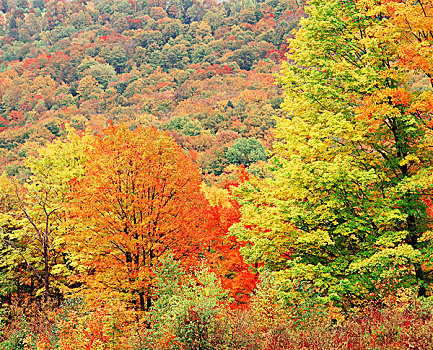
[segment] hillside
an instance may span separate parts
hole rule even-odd
[[[273,74],[277,72],[287,49],[286,43],[303,12],[296,1],[230,1],[218,4],[212,1],[147,2],[143,1],[3,1],[0,49],[1,72],[0,79],[0,153],[0,168],[13,175],[19,172],[21,160],[32,153],[35,147],[65,134],[64,124],[69,123],[80,130],[88,126],[97,132],[111,121],[116,124],[125,123],[133,127],[140,125],[153,125],[160,129],[169,130],[182,147],[191,151],[194,158],[198,160],[204,172],[220,175],[228,165],[245,163],[245,155],[247,165],[266,158],[265,149],[271,147],[272,137],[269,131],[274,124],[273,116],[280,114],[281,88],[275,85]],[[248,139],[250,144],[263,145],[259,153],[252,155],[247,143],[238,147],[242,148],[241,154],[232,148],[235,140],[241,138]]]

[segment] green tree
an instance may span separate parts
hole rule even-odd
[[[109,65],[115,69],[117,73],[123,73],[127,65],[128,57],[127,53],[123,48],[119,46],[114,46],[116,47],[106,47],[102,50],[101,55],[106,60]]]
[[[95,64],[88,68],[85,72],[87,74],[94,78],[94,79],[106,89],[109,83],[110,82],[114,81],[116,78],[116,72],[114,68],[110,65],[108,64]]]
[[[228,161],[233,164],[243,165],[247,166],[260,160],[264,161],[267,159],[266,152],[261,142],[254,138],[240,138],[235,140],[233,146],[227,149],[225,153]]]
[[[155,271],[157,282],[158,297],[150,311],[153,328],[160,340],[171,333],[175,339],[189,349],[212,349],[214,344],[218,342],[218,332],[215,332],[217,316],[223,313],[228,305],[228,297],[215,273],[203,264],[194,272],[194,277],[186,275],[180,267],[180,263],[169,255],[160,260],[160,265]]]
[[[286,92],[284,107],[288,117],[277,119],[275,153],[273,158],[274,178],[262,184],[250,184],[238,195],[243,196],[243,222],[232,229],[243,240],[249,240],[253,243],[243,249],[249,261],[261,261],[276,274],[291,298],[301,295],[295,288],[301,283],[309,287],[326,302],[331,302],[345,309],[360,305],[370,300],[378,302],[398,288],[415,287],[421,297],[425,295],[430,277],[424,264],[432,259],[431,235],[428,229],[429,219],[424,200],[432,187],[431,176],[432,151],[428,148],[432,141],[430,117],[433,93],[410,91],[406,83],[411,72],[398,64],[398,44],[383,35],[392,14],[384,13],[384,7],[372,5],[366,1],[310,0],[307,10],[309,17],[301,21],[302,27],[290,43],[292,53],[283,65],[280,81]]]
[[[235,51],[234,52],[232,57],[234,61],[238,64],[240,68],[246,70],[250,70],[253,64],[257,58],[257,52],[252,47],[248,46],[243,46],[243,47]]]

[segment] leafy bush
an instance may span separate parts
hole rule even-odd
[[[203,263],[195,273],[193,277],[187,276],[179,266],[179,263],[169,256],[161,261],[161,265],[156,269],[158,297],[150,312],[150,319],[157,337],[166,349],[176,345],[186,349],[210,349],[223,340],[216,338],[216,320],[224,315],[227,305],[227,294],[223,289],[219,280]]]
[[[265,275],[248,308],[232,310],[227,296],[215,275],[203,264],[189,277],[172,257],[167,257],[156,270],[158,298],[145,318],[135,319],[128,316],[129,311],[117,302],[92,304],[81,299],[67,299],[60,308],[54,312],[33,311],[30,316],[23,316],[13,320],[3,335],[5,339],[0,345],[0,349],[11,350],[73,349],[148,350],[287,350],[308,349],[312,350],[381,349],[433,349],[433,299],[417,299],[397,300],[384,309],[374,308],[365,309],[336,325],[332,309],[324,310],[313,297],[308,303],[291,306],[278,297],[279,291],[275,286],[270,275]]]
[[[268,331],[260,349],[267,350],[309,349],[313,350],[350,349],[433,349],[433,321],[431,304],[423,299],[403,309],[396,307],[381,310],[374,308],[366,311],[362,314],[354,316],[339,326],[332,326],[332,323],[322,318],[320,322],[313,318],[308,327],[297,329],[289,319]]]
[[[27,336],[29,331],[28,327],[28,323],[26,317],[22,317],[19,322],[15,330],[10,334],[6,340],[0,343],[0,348],[4,350],[24,350]]]

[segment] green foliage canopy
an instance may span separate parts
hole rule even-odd
[[[267,269],[274,271],[290,298],[303,297],[295,290],[299,283],[307,284],[324,301],[349,309],[371,301],[379,302],[399,288],[414,287],[420,296],[425,295],[430,276],[426,263],[431,260],[432,252],[426,201],[432,188],[431,175],[432,154],[429,148],[433,140],[429,122],[433,97],[432,92],[411,92],[406,85],[410,72],[398,64],[398,43],[392,40],[387,26],[390,16],[384,16],[384,8],[363,1],[311,0],[307,9],[309,17],[301,21],[302,27],[291,42],[289,60],[285,62],[279,80],[286,92],[284,107],[288,116],[277,120],[275,154],[273,158],[274,178],[263,184],[247,183],[237,194],[243,203],[243,222],[233,227],[233,231],[240,239],[252,242],[243,249],[249,262],[262,262]]]

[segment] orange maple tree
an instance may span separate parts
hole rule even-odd
[[[103,136],[99,137],[88,150],[88,160],[85,165],[86,176],[74,185],[68,208],[68,227],[71,232],[73,259],[78,267],[76,279],[83,285],[82,291],[87,291],[87,296],[101,298],[117,298],[125,301],[138,310],[148,310],[152,302],[154,274],[153,269],[162,255],[169,252],[177,259],[182,260],[185,266],[192,265],[198,257],[203,223],[203,218],[200,213],[205,202],[200,190],[200,181],[198,168],[169,136],[159,132],[154,128],[138,128],[131,132],[126,126],[115,127],[111,126],[103,131]]]

